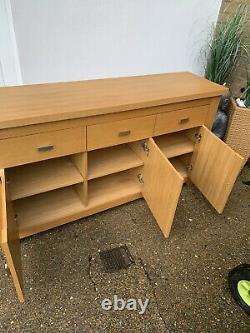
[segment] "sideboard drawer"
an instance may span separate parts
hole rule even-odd
[[[30,135],[19,137],[4,139],[0,140],[0,168],[10,167],[28,163],[76,153],[81,152],[86,150],[86,127],[80,127],[78,128],[73,128]]]
[[[138,140],[150,137],[153,135],[153,132],[155,120],[155,116],[153,114],[152,116],[148,116],[113,122],[101,124],[92,125],[87,127],[87,150],[92,150],[110,146]]]
[[[183,109],[176,111],[169,112],[158,114],[156,116],[156,121],[154,135],[159,135],[163,134],[182,130],[203,125],[205,122],[207,115],[209,111],[209,105],[203,105],[205,106],[200,106],[192,108]]]

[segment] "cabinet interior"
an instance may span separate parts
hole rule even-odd
[[[29,164],[19,166],[8,169],[7,174],[9,181],[9,186],[12,200],[20,199],[34,195],[52,190],[57,189],[75,184],[81,183],[84,179],[70,158],[67,156],[65,157],[57,158]]]
[[[10,195],[17,218],[21,238],[54,226],[56,220],[58,225],[68,222],[66,216],[71,220],[73,215],[76,219],[81,216],[86,216],[102,210],[104,206],[110,205],[110,207],[141,197],[142,185],[139,181],[138,175],[143,172],[143,161],[127,143],[115,146],[96,150],[28,164],[6,169],[9,182]],[[153,139],[157,145],[185,180],[187,180],[187,170],[194,148],[194,141],[191,137],[195,130],[186,130],[181,132],[162,135]]]
[[[64,216],[72,216],[78,213],[80,214],[84,208],[83,204],[73,186],[69,186],[44,193],[21,199],[14,201],[14,210],[17,216],[17,220],[20,234],[21,238],[37,232],[43,231],[45,225],[49,226],[51,224],[55,221],[59,221],[63,222]]]
[[[188,168],[191,162],[192,154],[194,150],[196,140],[195,135],[197,131],[197,128],[193,128],[191,129],[185,130],[173,133],[165,134],[154,138],[154,140],[163,153],[169,160],[171,163],[184,179],[185,183],[188,178]]]
[[[162,135],[154,139],[156,143],[164,154],[168,159],[179,156],[189,153],[193,152],[194,148],[194,143],[188,136],[189,131],[183,131],[179,132]]]
[[[192,153],[187,153],[187,154],[176,157],[169,159],[171,163],[174,167],[181,175],[184,179],[184,181],[185,183],[188,179],[188,168],[190,164],[192,156]]]
[[[119,145],[112,147],[95,150],[88,153],[88,178],[89,180],[122,171],[141,166],[144,164],[137,155],[130,148],[128,144],[122,144],[124,145]]]

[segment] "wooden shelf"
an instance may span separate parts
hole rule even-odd
[[[11,199],[14,200],[53,190],[82,182],[83,178],[69,158],[70,157],[65,157],[61,158],[57,158],[35,163],[25,165],[12,168],[8,170],[8,175],[10,182],[10,189]]]
[[[137,180],[135,175],[131,174],[129,171],[125,171],[93,180],[89,182],[89,202],[87,206],[83,205],[73,185],[71,186],[26,198],[21,199],[14,201],[14,209],[17,215],[17,219],[19,227],[19,237],[23,238],[58,226],[102,211],[125,203],[137,199],[141,197],[141,191],[140,184]]]
[[[108,175],[114,173],[126,170],[137,167],[143,165],[143,163],[135,153],[130,149],[128,145],[121,145],[113,147],[98,150],[90,152],[88,156],[88,179],[92,179]]]
[[[90,207],[94,207],[114,202],[117,200],[132,200],[133,197],[136,198],[141,196],[141,189],[139,181],[136,178],[135,174],[131,174],[128,170],[127,172],[122,172],[114,174],[94,180],[89,182],[89,198],[88,196],[89,201],[88,206]]]
[[[175,168],[181,175],[184,179],[184,181],[187,181],[188,175],[187,169],[187,165],[184,164],[183,161],[182,161],[178,158],[171,158],[170,161]]]
[[[70,217],[79,215],[84,211],[84,207],[73,186],[60,189],[18,200],[14,201],[14,208],[17,215],[20,237],[24,237],[30,234],[33,234],[42,230],[44,225],[52,224],[55,222],[59,225],[67,222],[67,218]]]
[[[155,141],[167,158],[170,158],[193,152],[194,148],[194,142],[191,141],[185,134],[181,132],[176,132],[178,133],[174,133],[160,136],[155,138]]]

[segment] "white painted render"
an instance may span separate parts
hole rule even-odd
[[[182,0],[176,1],[166,0],[25,0],[10,0],[23,80],[25,84],[44,82],[49,82],[123,76],[188,70],[197,73],[203,73],[203,64],[201,58],[201,51],[204,47],[211,31],[211,26],[217,21],[221,0]]]

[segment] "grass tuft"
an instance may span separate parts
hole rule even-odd
[[[215,30],[214,35],[209,44],[207,55],[207,64],[205,70],[205,77],[210,80],[219,84],[223,84],[226,83],[230,75],[235,68],[238,62],[240,56],[243,52],[249,60],[249,44],[244,43],[243,39],[244,33],[244,28],[246,21],[247,9],[246,5],[240,5],[233,16],[226,22],[219,24]]]

